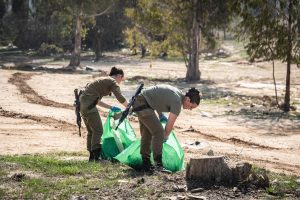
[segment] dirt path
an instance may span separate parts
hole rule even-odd
[[[9,70],[1,70],[0,105],[0,126],[1,154],[15,154],[57,151],[81,151],[85,149],[85,139],[77,136],[74,111],[72,106],[74,88],[82,87],[88,82],[98,77],[93,74],[65,74],[21,72]],[[233,159],[246,160],[275,171],[300,175],[300,121],[281,118],[253,119],[241,116],[232,116],[222,115],[225,111],[236,110],[245,105],[231,106],[223,104],[209,104],[203,103],[200,107],[192,111],[183,111],[176,124],[175,131],[186,153],[186,159],[204,154],[211,148],[215,154],[226,155]],[[162,81],[176,86],[184,90],[191,86],[199,87],[206,96],[216,96],[220,94],[236,94],[240,95],[253,94],[249,99],[253,99],[264,94],[273,94],[273,88],[264,87],[260,89],[246,87],[245,83],[254,83],[258,82],[269,83],[271,79],[267,76],[269,68],[252,66],[251,70],[262,76],[249,73],[248,69],[244,66],[225,63],[208,62],[204,67],[203,72],[206,83],[188,84],[178,79],[184,76],[185,69],[182,63],[157,61],[152,63],[152,68],[149,68],[149,62],[135,62],[130,60],[121,64],[126,73],[127,78],[138,82],[142,78],[146,85],[153,85]],[[136,88],[135,83],[126,82],[122,86],[122,90],[128,99]],[[292,89],[293,100],[299,98],[300,84],[294,81]],[[99,64],[102,70],[108,70],[115,62],[104,62]],[[120,105],[114,98],[109,97],[103,100],[114,105]],[[138,135],[138,125],[135,118],[131,122]],[[283,81],[284,72],[278,72],[278,82]],[[104,122],[106,111],[101,111]],[[175,80],[175,82],[168,82],[168,79]],[[144,77],[151,77],[145,81]],[[194,145],[197,141],[201,145]],[[175,66],[178,70],[174,71]],[[226,69],[233,73],[227,72]]]
[[[50,100],[49,100],[44,97],[39,95],[28,85],[26,81],[31,79],[32,77],[33,76],[38,74],[36,74],[30,73],[32,74],[26,74],[18,72],[16,73],[14,73],[10,79],[9,78],[8,82],[16,86],[18,90],[24,98],[26,98],[29,103],[38,104],[46,106],[49,106],[58,108],[62,108],[73,109],[73,106],[68,104],[57,102]]]

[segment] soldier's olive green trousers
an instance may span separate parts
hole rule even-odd
[[[100,116],[98,112],[91,112],[93,113],[88,113],[83,115],[82,117],[86,126],[88,132],[87,137],[87,150],[90,151],[92,151],[101,148],[101,144],[100,144],[102,133],[103,135],[103,129],[102,122]]]
[[[88,132],[87,137],[87,149],[88,151],[92,151],[101,148],[101,144],[100,144],[102,133],[103,135],[103,128],[101,119],[98,111],[96,107],[88,108],[95,102],[95,98],[90,97],[85,95],[86,94],[82,94],[80,97],[80,111]]]
[[[152,147],[153,155],[154,159],[162,155],[162,149],[164,137],[164,130],[155,112],[152,108],[147,108],[140,111],[136,112],[138,116],[140,128],[141,138],[141,147],[140,152],[143,158],[150,158],[151,151],[151,147]],[[136,100],[134,104],[133,108],[136,108],[140,106],[146,105],[147,103],[145,99],[142,95],[139,95]]]

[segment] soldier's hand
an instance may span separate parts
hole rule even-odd
[[[121,109],[119,107],[113,106],[112,105],[111,110],[114,112],[121,112]]]
[[[168,118],[162,113],[159,117],[160,122],[164,122],[165,124],[168,120]]]

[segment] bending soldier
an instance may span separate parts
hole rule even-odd
[[[125,98],[121,93],[119,85],[122,81],[124,77],[124,73],[122,69],[120,69],[113,67],[110,72],[109,76],[102,77],[86,86],[80,98],[80,111],[84,122],[86,126],[88,131],[87,138],[87,150],[90,152],[89,161],[100,161],[101,149],[101,138],[103,131],[102,122],[98,111],[96,107],[97,104],[105,108],[110,109],[116,112],[122,110],[117,107],[111,106],[101,101],[102,97],[106,96],[111,94],[111,92],[114,94],[118,101],[126,107],[128,103]]]
[[[168,85],[156,85],[144,90],[142,90],[141,94],[137,97],[135,102],[133,106],[133,109],[137,114],[139,121],[141,137],[141,148],[140,152],[142,157],[143,163],[143,171],[151,171],[155,170],[160,171],[164,171],[162,160],[162,149],[164,138],[166,141],[173,128],[175,122],[177,118],[181,111],[181,107],[191,110],[195,108],[199,105],[200,101],[200,95],[198,90],[194,88],[189,89],[189,91],[184,95],[182,91],[172,86]],[[151,145],[152,147],[154,160],[155,162],[155,167],[151,166],[150,158],[151,150]],[[165,121],[166,123],[165,130],[162,126],[160,121]],[[164,112],[169,112],[169,116],[167,119],[163,113]],[[159,119],[156,114],[155,111],[157,111]]]

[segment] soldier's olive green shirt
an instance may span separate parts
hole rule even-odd
[[[87,84],[86,89],[85,87],[84,93],[85,95],[90,97],[91,98],[95,98],[95,99],[99,97],[99,100],[101,100],[103,96],[107,96],[108,95],[112,92],[120,103],[124,103],[126,100],[126,99],[121,93],[120,88],[116,80],[108,76],[104,77],[102,77],[97,80],[94,81],[94,82]]]
[[[143,95],[150,106],[150,107],[159,112],[170,112],[178,116],[180,114],[183,101],[184,97],[184,95],[182,91],[172,86],[168,85],[156,85],[143,90],[142,90],[141,94]]]

